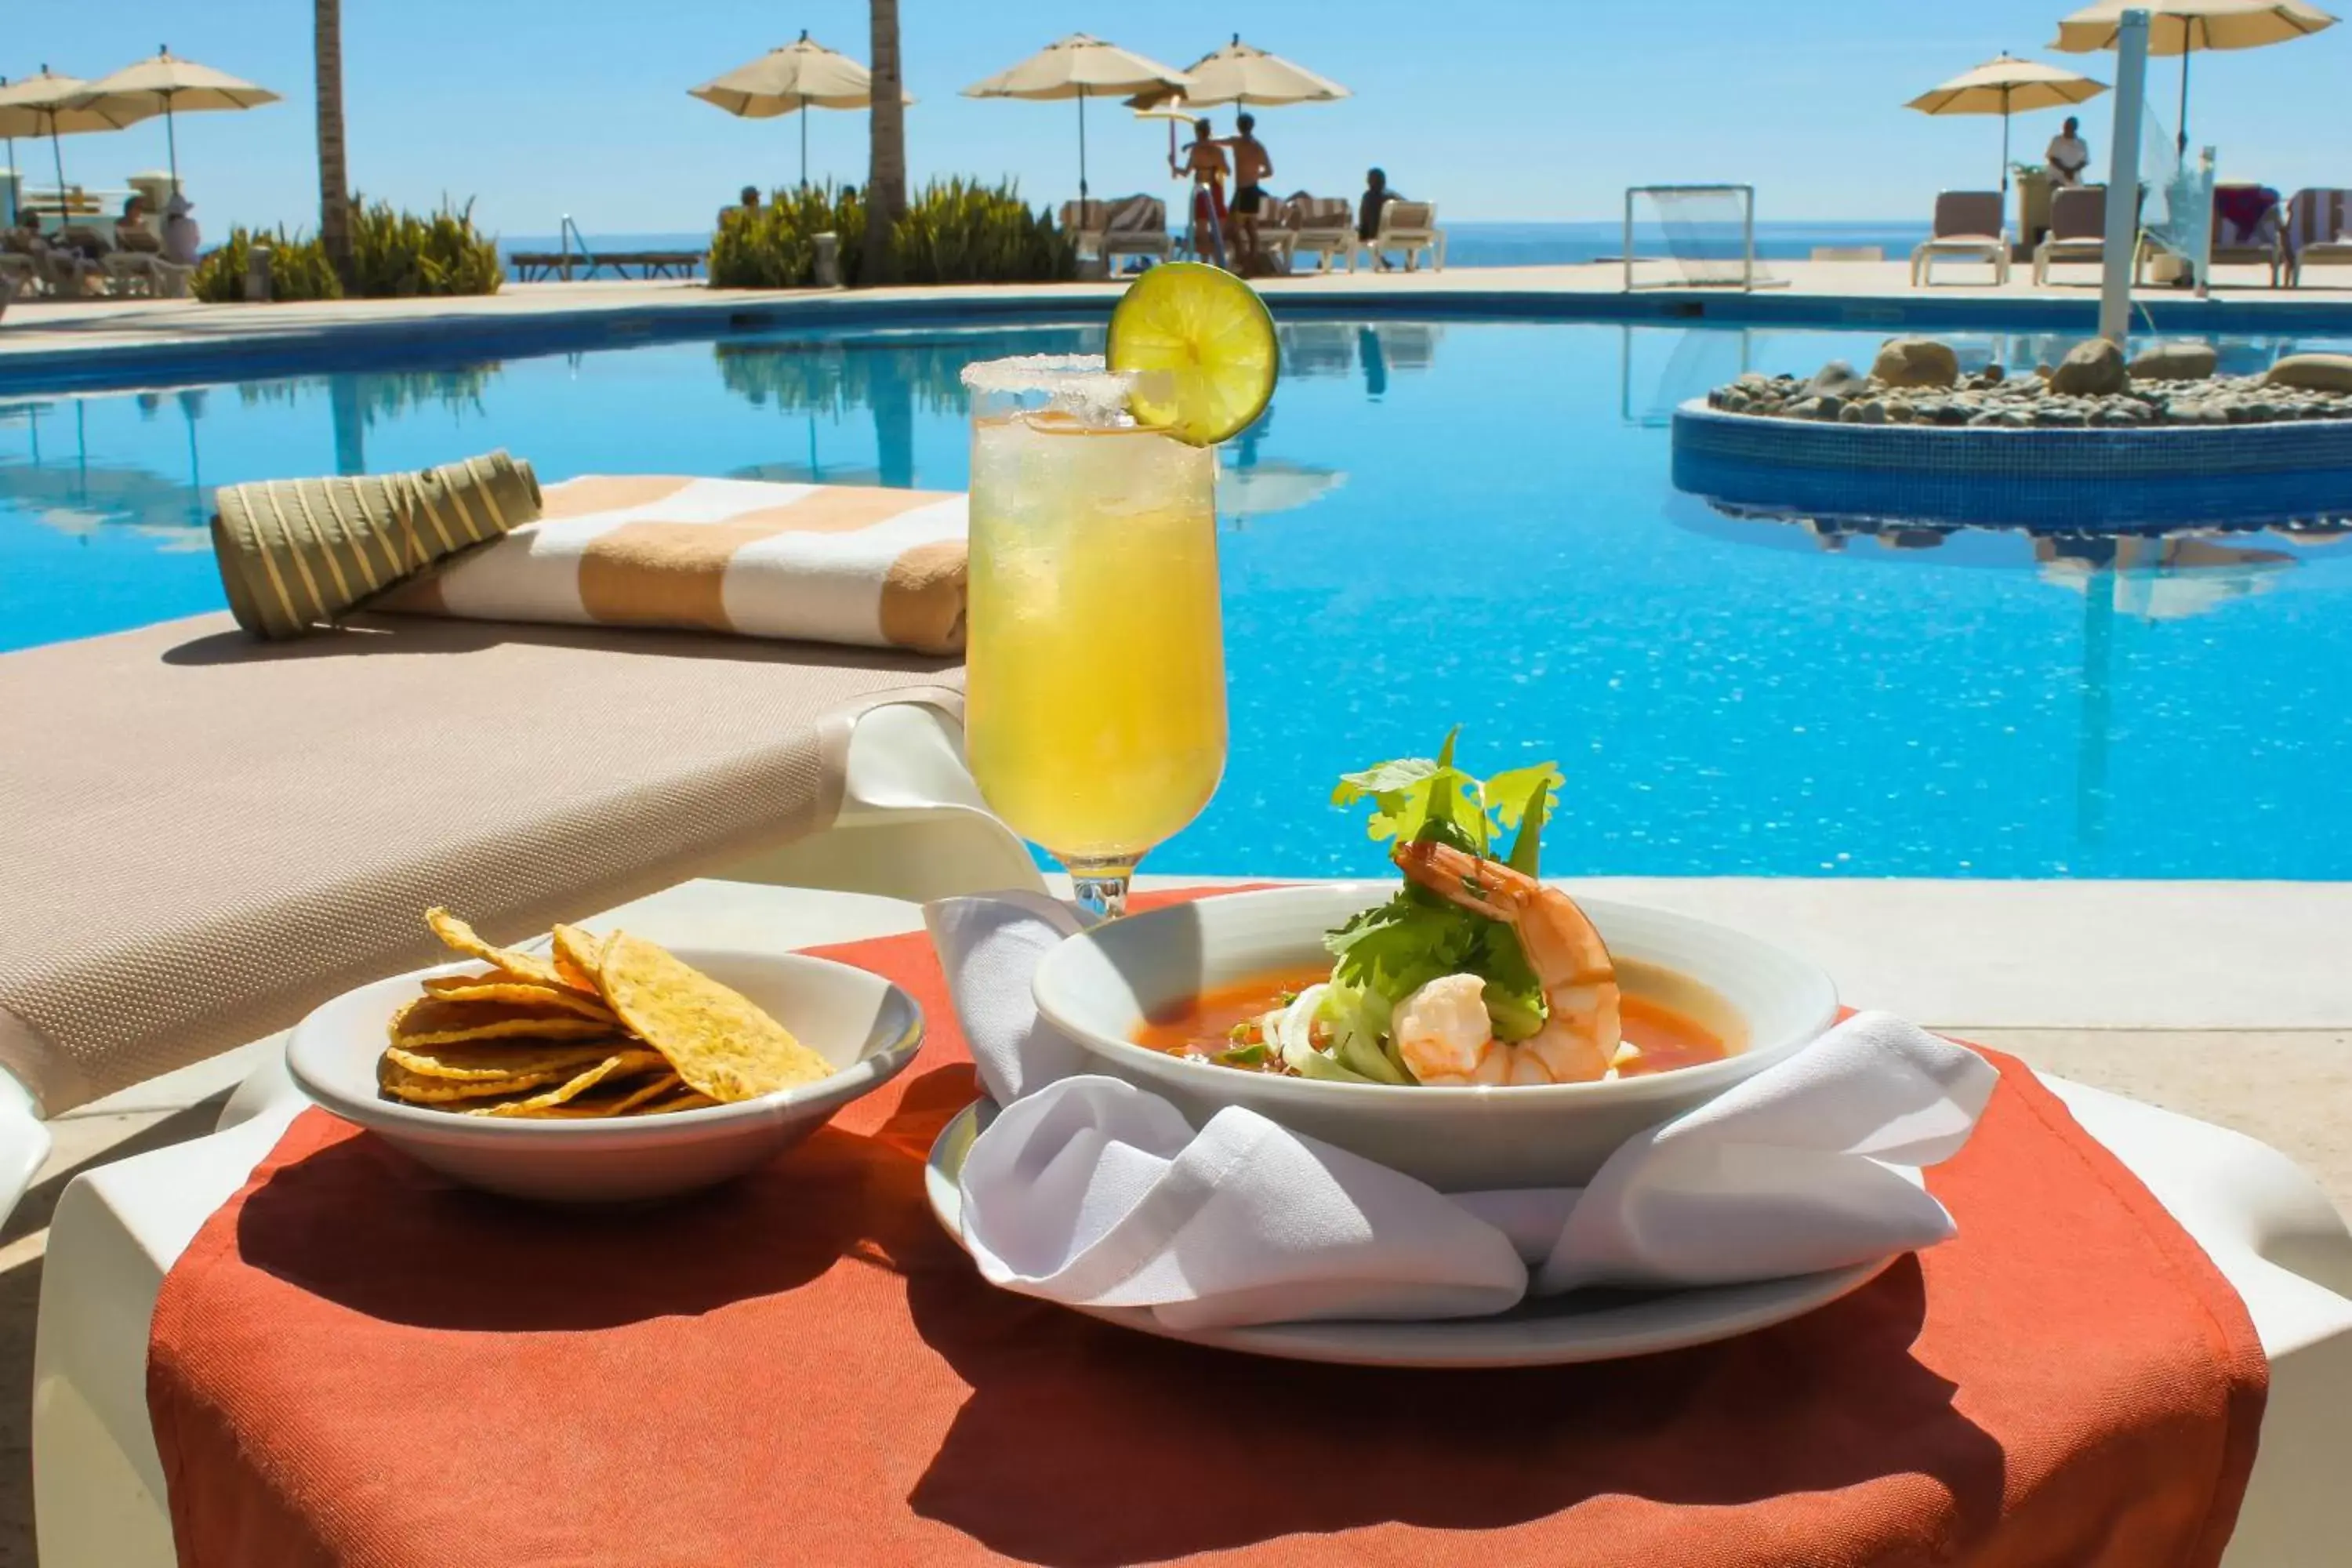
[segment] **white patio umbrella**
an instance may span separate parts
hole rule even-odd
[[[170,173],[177,188],[175,114],[180,111],[241,110],[279,101],[281,95],[208,67],[173,57],[165,46],[156,55],[89,84],[79,107],[97,110],[139,109],[142,118],[160,111],[166,119]]]
[[[2338,19],[2304,0],[2101,0],[2063,18],[2053,47],[2063,52],[2083,53],[2115,48],[2124,11],[2143,8],[2150,13],[2149,50],[2152,56],[2181,56],[2179,146],[2185,153],[2189,142],[2186,117],[2189,81],[2189,55],[2200,50],[2242,49],[2291,41],[2329,28]]]
[[[806,111],[812,109],[862,110],[871,107],[871,78],[866,66],[815,42],[803,30],[799,39],[690,90],[689,94],[740,118],[763,119],[801,112],[800,125],[801,184],[808,184],[807,127]],[[902,103],[912,104],[918,100],[902,90]]]
[[[964,97],[1043,100],[1076,100],[1078,105],[1079,196],[1087,199],[1085,105],[1089,97],[1148,93],[1159,89],[1190,89],[1191,78],[1183,73],[1084,34],[1073,34],[1013,67],[961,90]]]
[[[117,130],[152,115],[156,110],[128,102],[85,106],[77,101],[87,93],[89,84],[81,79],[52,72],[44,65],[39,74],[0,89],[0,137],[47,136],[52,141],[58,184],[62,196],[66,185],[58,141],[63,134]]]
[[[1966,114],[1999,114],[2002,120],[2001,189],[2005,195],[2009,186],[2011,116],[2015,112],[2080,103],[2108,89],[2105,84],[2058,67],[2003,54],[1910,100],[1905,107],[1933,116]]]
[[[1229,43],[1185,68],[1192,82],[1185,91],[1186,101],[1200,106],[1224,104],[1269,106],[1336,100],[1352,96],[1347,89],[1282,58],[1243,42],[1236,32]]]

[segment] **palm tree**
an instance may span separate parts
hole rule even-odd
[[[906,205],[906,160],[898,0],[870,0],[870,160],[866,198],[866,273],[873,281],[889,281],[892,269],[889,255],[890,236]]]
[[[348,285],[351,267],[350,202],[345,154],[340,16],[340,0],[314,0],[314,51],[316,87],[316,127],[320,201],[320,237],[331,262]]]

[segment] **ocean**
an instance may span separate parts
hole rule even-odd
[[[1588,263],[1620,254],[1623,234],[1620,221],[1578,222],[1465,222],[1446,224],[1449,267],[1474,268],[1546,266]],[[1757,254],[1765,259],[1804,259],[1817,247],[1879,246],[1889,258],[1905,256],[1927,235],[1927,224],[1876,221],[1759,222],[1757,231]],[[645,250],[704,250],[709,246],[709,233],[589,235],[585,243],[592,253]],[[500,238],[500,254],[561,249],[553,236],[516,236]],[[1653,225],[1636,225],[1636,249],[1643,255],[1664,255],[1664,234]],[[1708,248],[1718,252],[1729,235],[1711,223],[1701,230]]]

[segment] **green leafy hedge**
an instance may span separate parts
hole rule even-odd
[[[891,270],[897,281],[923,283],[1051,281],[1073,277],[1076,260],[1071,244],[1045,213],[1031,211],[1010,181],[991,187],[959,178],[930,184],[915,197],[893,233]],[[828,231],[838,236],[841,279],[849,287],[871,280],[864,250],[865,208],[856,189],[828,186],[776,192],[771,203],[757,210],[730,209],[722,214],[708,262],[712,287],[765,289],[810,287],[815,280],[815,235]]]
[[[289,235],[282,226],[272,232],[233,228],[227,240],[202,257],[190,285],[195,299],[209,302],[242,302],[251,246],[257,237],[270,247],[271,299],[282,301],[329,300],[343,298],[343,290],[319,238]]]
[[[369,204],[354,196],[352,228],[353,294],[365,298],[496,294],[505,274],[494,239],[478,231],[471,218],[472,202],[455,209],[445,202],[440,210],[427,216],[396,211],[386,202]]]
[[[352,288],[345,289],[318,237],[289,233],[282,226],[274,231],[232,230],[229,239],[202,258],[190,287],[197,299],[212,302],[242,301],[251,245],[258,238],[270,246],[271,294],[274,301],[373,298],[491,294],[498,291],[505,273],[493,239],[474,228],[470,205],[422,216],[353,198]]]

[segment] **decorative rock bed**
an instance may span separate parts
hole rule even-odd
[[[1827,423],[2023,428],[2123,428],[2251,425],[2352,418],[2352,355],[2291,355],[2256,376],[2215,376],[2216,351],[2198,342],[2158,345],[2126,363],[2116,346],[2098,339],[2078,345],[2059,365],[2011,378],[1997,363],[1964,378],[1950,347],[1930,339],[1897,339],[1885,345],[1867,376],[1834,361],[1807,380],[1750,373],[1708,394],[1706,406],[1724,413]]]
[[[2352,514],[2352,355],[2306,354],[2284,358],[2260,376],[2215,376],[2216,353],[2202,343],[2166,343],[2130,362],[2104,341],[2080,345],[2058,365],[2011,376],[1994,367],[1963,377],[1950,346],[1927,339],[1896,339],[1883,347],[1868,375],[1834,363],[1808,380],[1751,374],[1678,409],[1673,423],[1675,488],[1724,506],[1796,515],[1942,525],[2076,529],[2111,533],[2242,525]]]

